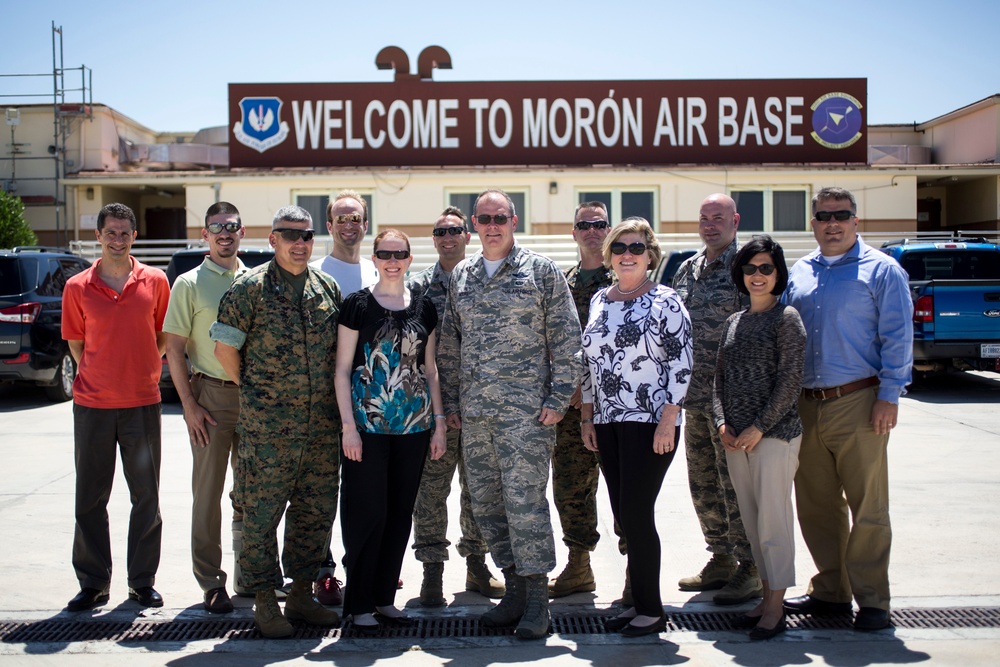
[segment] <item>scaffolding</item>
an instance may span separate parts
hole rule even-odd
[[[51,92],[33,92],[9,94],[0,94],[0,100],[7,98],[27,99],[32,98],[48,98],[52,100],[53,114],[53,143],[48,148],[48,155],[32,156],[26,154],[25,145],[16,141],[16,129],[20,121],[18,108],[8,108],[4,114],[10,133],[10,142],[6,152],[11,161],[11,179],[3,181],[3,189],[14,194],[18,190],[17,161],[38,160],[52,160],[52,176],[37,176],[21,177],[21,181],[39,181],[51,184],[51,202],[54,207],[57,245],[67,246],[69,242],[69,228],[66,209],[66,187],[64,183],[67,168],[66,149],[72,122],[76,120],[91,120],[93,116],[92,81],[92,70],[84,65],[68,68],[64,66],[62,26],[57,27],[52,21],[52,72],[39,74],[29,73],[0,74],[0,78],[51,79]],[[78,86],[67,85],[67,77],[74,78],[77,71],[80,77]]]

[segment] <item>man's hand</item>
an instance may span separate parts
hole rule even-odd
[[[876,400],[873,406],[870,421],[876,433],[880,435],[887,434],[894,428],[897,423],[898,413],[898,405],[884,400]]]
[[[462,428],[462,421],[459,413],[452,413],[446,416],[446,423],[449,428],[458,430]]]
[[[565,413],[558,412],[551,409],[543,407],[541,413],[538,418],[538,421],[547,426],[556,424],[563,419]]]
[[[577,409],[580,409],[582,402],[582,395],[581,386],[578,385],[570,400],[570,406]]]
[[[204,448],[209,444],[209,435],[205,423],[216,426],[217,422],[206,409],[199,405],[192,397],[183,403],[183,414],[189,435],[190,440],[193,445]]]

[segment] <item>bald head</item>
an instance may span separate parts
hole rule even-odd
[[[713,261],[720,256],[731,243],[735,237],[740,217],[736,210],[735,201],[727,195],[721,193],[717,193],[709,196],[702,202],[699,215],[699,235],[706,246],[706,256],[709,261]]]

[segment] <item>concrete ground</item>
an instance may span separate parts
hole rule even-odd
[[[555,635],[533,643],[510,638],[441,638],[420,641],[393,639],[289,641],[243,640],[135,644],[110,642],[0,644],[0,665],[239,665],[306,664],[317,661],[339,664],[478,665],[530,663],[615,665],[706,664],[776,665],[783,664],[858,666],[909,663],[941,665],[996,664],[1000,646],[1000,629],[896,629],[867,634],[846,630],[793,630],[767,643],[750,642],[742,631],[678,632],[632,640],[615,635]],[[938,377],[902,398],[899,424],[890,441],[890,477],[894,539],[890,574],[894,609],[958,606],[1000,607],[1000,524],[996,504],[1000,463],[1000,374],[980,373]],[[48,404],[39,390],[0,386],[0,621],[80,618],[62,609],[79,588],[70,565],[74,481],[71,404]],[[209,618],[200,608],[201,594],[191,574],[189,547],[191,458],[179,405],[164,405],[161,496],[164,525],[162,558],[156,586],[167,602],[163,610],[143,610],[128,600],[124,574],[124,549],[130,500],[120,469],[109,508],[116,570],[109,605],[92,616],[109,618]],[[661,588],[666,611],[718,611],[707,594],[684,593],[675,586],[678,578],[698,572],[708,557],[688,493],[684,457],[678,456],[668,474],[655,510],[663,549]],[[602,538],[592,560],[599,584],[595,594],[577,594],[557,601],[553,610],[567,612],[609,608],[621,594],[625,562],[618,553],[604,485],[598,494]],[[407,604],[414,616],[475,615],[488,608],[485,598],[464,591],[464,564],[454,551],[444,573],[449,607],[430,611],[416,605],[422,567],[409,555],[405,558],[397,604]],[[789,594],[801,594],[815,567],[797,535],[798,584]],[[457,542],[457,493],[452,495],[450,537]],[[237,616],[251,618],[251,600],[238,600]],[[557,573],[565,563],[566,549],[559,543]],[[336,535],[334,552],[338,559],[344,555]],[[231,568],[232,555],[227,546],[224,562]],[[553,511],[557,540],[562,535]]]

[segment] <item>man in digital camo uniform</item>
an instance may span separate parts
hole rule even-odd
[[[473,517],[461,447],[461,430],[450,429],[447,434],[447,451],[439,460],[426,459],[413,514],[414,530],[413,546],[417,560],[423,563],[423,579],[420,591],[420,601],[423,606],[443,606],[446,602],[443,591],[443,570],[450,543],[447,538],[448,516],[447,504],[456,468],[459,472],[460,490],[460,524],[462,536],[457,545],[458,553],[467,559],[466,589],[493,598],[502,597],[504,586],[493,577],[485,562],[488,547]],[[444,317],[449,284],[453,268],[465,258],[466,248],[471,236],[466,227],[466,215],[457,207],[448,207],[441,214],[432,230],[433,242],[439,257],[438,262],[410,278],[409,285],[414,292],[421,292],[434,303],[440,323]]]
[[[732,262],[739,249],[736,233],[740,218],[733,199],[723,194],[712,194],[702,202],[699,214],[699,234],[706,247],[680,265],[672,285],[683,299],[692,320],[694,367],[684,407],[685,417],[684,438],[691,496],[705,539],[713,556],[699,574],[681,579],[677,585],[684,591],[703,591],[721,589],[712,599],[718,605],[734,605],[762,595],[762,586],[740,516],[737,499],[729,474],[724,450],[712,417],[712,387],[722,328],[728,317],[744,307],[744,299],[733,283],[730,272]]]
[[[580,431],[580,390],[578,386],[571,399],[568,412],[557,426],[557,440],[552,459],[553,496],[563,533],[563,540],[569,551],[568,561],[562,572],[549,584],[549,595],[554,598],[562,597],[578,592],[587,592],[596,590],[595,576],[590,563],[590,553],[595,549],[599,539],[596,497],[600,471],[598,454],[584,448]],[[587,323],[591,299],[598,290],[613,284],[614,275],[603,263],[602,247],[611,227],[606,205],[598,201],[580,203],[575,212],[573,237],[579,248],[581,261],[565,273],[574,301],[582,328]],[[626,584],[622,604],[631,605],[631,593],[626,574]],[[624,538],[620,536],[619,547],[622,553],[626,552]]]
[[[580,360],[581,327],[565,277],[553,261],[516,245],[514,238],[517,218],[510,196],[499,190],[486,190],[477,197],[473,217],[483,250],[458,265],[452,275],[439,358],[445,402],[450,428],[463,428],[462,445],[475,517],[497,565],[504,571],[506,591],[499,605],[484,614],[481,620],[487,626],[499,627],[517,624],[515,634],[521,638],[540,638],[550,630],[547,576],[555,567],[554,540],[546,495],[550,461],[555,442],[555,424],[562,418],[583,372]]]
[[[218,319],[209,332],[216,345],[215,353],[227,375],[240,383],[239,456],[238,495],[244,506],[243,546],[240,561],[246,587],[255,591],[255,623],[265,638],[288,637],[294,631],[287,619],[300,619],[314,625],[331,626],[340,623],[338,614],[323,607],[312,595],[312,582],[324,557],[339,484],[339,419],[333,387],[337,321],[342,297],[334,279],[308,266],[314,235],[310,213],[295,205],[277,211],[269,238],[276,258],[238,278],[220,302]],[[282,616],[273,587],[273,570],[277,555],[277,526],[285,514],[284,572],[294,580]]]

